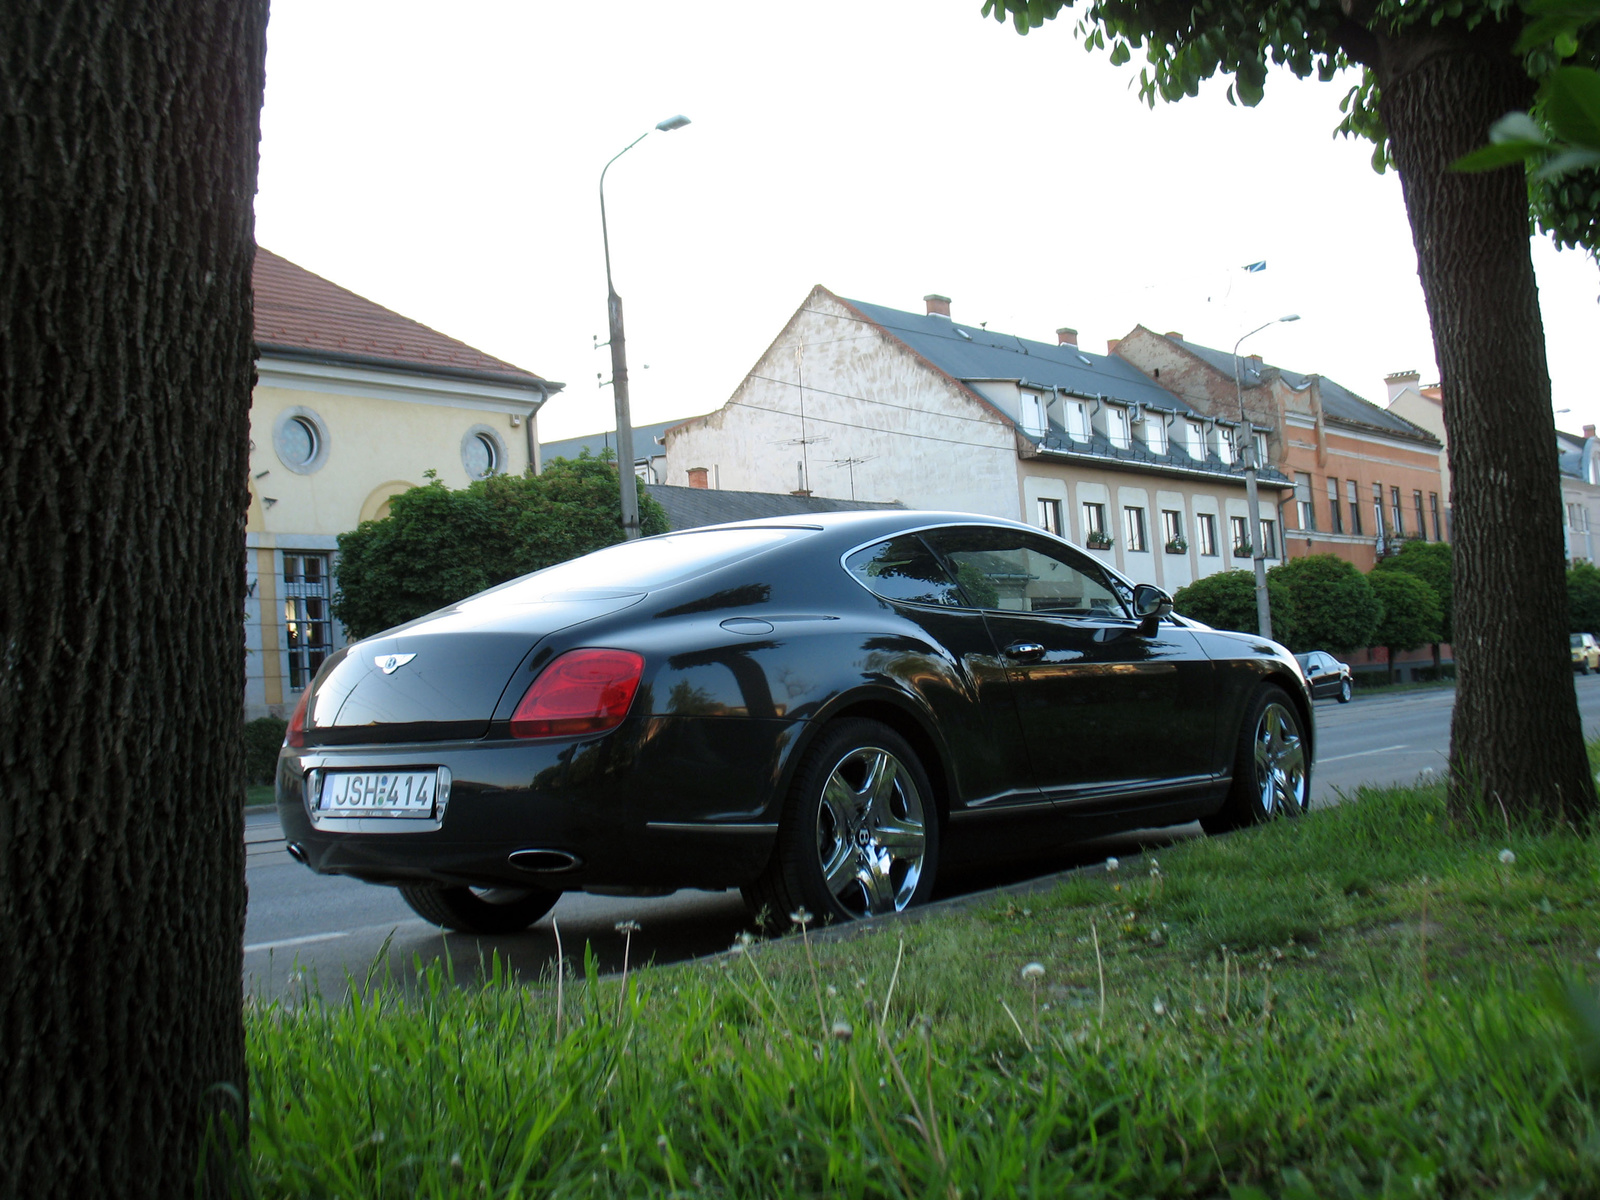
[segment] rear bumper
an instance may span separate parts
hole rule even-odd
[[[780,782],[803,721],[733,717],[657,717],[627,722],[615,732],[586,740],[450,742],[319,747],[280,754],[276,798],[286,840],[299,846],[312,870],[383,883],[429,882],[474,886],[540,886],[563,891],[589,886],[669,888],[740,886],[756,879],[771,855],[781,808]],[[371,817],[344,829],[312,825],[306,780],[314,770],[410,770],[446,766],[453,782],[440,821]],[[547,856],[520,855],[522,866],[510,858],[519,851],[550,851]]]

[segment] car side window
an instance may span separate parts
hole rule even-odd
[[[1121,591],[1097,563],[1070,548],[1058,546],[1021,530],[991,529],[945,529],[928,535],[930,541],[951,565],[963,589],[977,606],[991,609],[1081,617],[1127,618],[1128,612]]]
[[[856,551],[845,560],[846,569],[871,592],[887,600],[954,607],[967,607],[960,589],[947,569],[916,535],[906,535]]]

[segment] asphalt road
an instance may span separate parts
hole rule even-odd
[[[247,869],[250,896],[245,939],[245,989],[262,997],[283,996],[315,983],[329,999],[344,995],[348,979],[365,980],[371,972],[409,981],[415,965],[447,957],[458,979],[472,979],[495,954],[516,973],[535,977],[555,959],[557,926],[566,958],[580,960],[586,942],[592,945],[603,971],[620,968],[624,942],[614,923],[631,918],[642,927],[633,937],[632,961],[673,961],[726,949],[748,922],[739,894],[685,891],[660,899],[616,899],[569,893],[546,918],[521,935],[487,938],[445,933],[415,916],[392,889],[313,873],[287,857],[275,814],[255,811],[246,817]],[[1453,688],[1356,699],[1347,706],[1324,700],[1317,703],[1319,746],[1313,777],[1313,805],[1328,804],[1365,783],[1410,782],[1427,770],[1444,770]],[[1197,825],[1098,840],[1003,872],[974,872],[942,882],[940,895],[949,896],[1004,885],[1200,835]],[[1587,737],[1600,736],[1600,675],[1574,678]]]

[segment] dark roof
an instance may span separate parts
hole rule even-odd
[[[615,450],[615,429],[558,441],[540,442],[540,460],[547,462],[557,458],[577,459],[586,448],[591,456],[598,457],[604,449]],[[690,418],[681,419],[642,426],[634,426],[632,430],[635,459],[640,460],[661,455],[666,452],[656,439],[663,437],[666,430],[682,423]]]
[[[962,381],[1017,380],[1088,397],[1101,397],[1150,409],[1197,417],[1196,410],[1125,360],[1115,356],[1091,354],[1071,345],[1052,345],[957,323],[943,316],[918,315],[858,301],[845,301],[948,375]],[[1108,460],[1193,474],[1214,475],[1239,480],[1242,470],[1210,453],[1199,459],[1191,458],[1179,439],[1173,439],[1165,455],[1152,455],[1141,443],[1119,448],[1098,432],[1085,441],[1076,441],[1053,419],[1042,438],[1018,428],[1046,453],[1103,464]],[[1268,485],[1287,484],[1287,479],[1269,465],[1259,472],[1260,481]]]
[[[1321,401],[1325,416],[1339,421],[1363,425],[1385,432],[1438,444],[1437,439],[1426,430],[1350,391],[1335,381],[1323,376],[1320,382]],[[1228,352],[1169,337],[1173,341],[1230,378],[1234,375],[1234,356]],[[1243,358],[1242,362],[1242,382],[1247,387],[1260,383],[1260,369],[1251,358]],[[1311,377],[1279,367],[1275,367],[1287,384],[1297,390],[1304,390]]]
[[[789,494],[722,490],[651,484],[645,488],[666,510],[671,530],[675,531],[742,520],[831,512],[895,509],[904,510],[906,506],[898,501],[885,502],[842,500]]]
[[[1587,438],[1557,430],[1557,441],[1559,472],[1564,475],[1580,479],[1586,478],[1583,463],[1583,457]]]
[[[255,342],[261,349],[314,359],[338,361],[469,378],[553,392],[562,386],[476,349],[339,286],[263,248],[257,247],[253,277]]]
[[[909,313],[849,299],[845,301],[891,333],[932,364],[957,380],[1021,380],[1086,396],[1099,396],[1185,414],[1194,412],[1187,404],[1119,357],[1091,354],[1071,345],[1052,345],[953,322],[950,318]]]

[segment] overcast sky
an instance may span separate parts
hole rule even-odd
[[[1065,324],[1095,353],[1139,323],[1225,349],[1252,327],[1292,311],[1303,319],[1256,334],[1243,348],[1296,371],[1320,373],[1381,404],[1386,373],[1411,368],[1438,377],[1398,180],[1370,170],[1370,145],[1332,137],[1349,78],[1326,84],[1275,74],[1258,109],[1232,108],[1215,81],[1197,98],[1148,110],[1133,93],[1138,61],[1119,69],[1072,37],[1071,15],[1025,37],[980,16],[981,0],[815,0],[784,4],[490,2],[435,3],[273,0],[256,230],[261,244],[351,290],[567,387],[543,409],[540,434],[546,441],[614,427],[609,379],[604,271],[596,184],[605,161],[658,121],[681,112],[694,122],[678,132],[652,133],[611,168],[606,183],[614,278],[625,303],[635,425],[700,414],[722,405],[815,283],[844,296],[921,313],[926,293],[950,295],[955,319],[1049,342]],[[1594,366],[1600,284],[1592,259],[1533,243],[1560,427],[1600,421]]]

